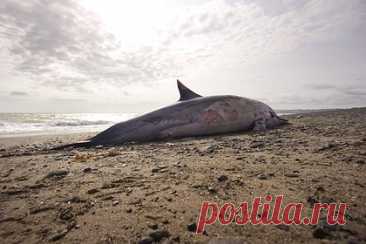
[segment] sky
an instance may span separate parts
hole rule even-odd
[[[184,84],[201,95],[237,95],[261,100],[275,109],[299,109],[342,108],[366,106],[366,1],[362,0],[186,0],[142,0],[126,1],[104,0],[0,0],[0,112],[146,112],[175,102],[179,98],[175,79],[180,79]]]

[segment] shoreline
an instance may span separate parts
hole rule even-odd
[[[262,133],[245,133],[194,138],[110,147],[87,148],[53,151],[42,154],[38,152],[53,145],[83,140],[96,133],[85,133],[7,138],[0,138],[0,155],[9,155],[0,159],[0,243],[42,243],[46,242],[65,243],[135,243],[155,236],[156,242],[179,243],[288,243],[296,242],[311,243],[358,243],[366,242],[364,231],[366,227],[366,108],[334,110],[283,116],[292,124]],[[206,227],[206,235],[196,235],[193,230],[203,201],[216,202],[221,205],[225,202],[238,203],[256,198],[268,195],[285,195],[285,203],[302,202],[306,211],[310,211],[314,203],[346,202],[348,206],[345,225],[328,226],[323,218],[315,226],[297,225],[233,225],[223,226],[217,223]]]
[[[35,132],[35,131],[20,132],[18,133],[0,134],[0,145],[6,140],[11,140],[14,138],[18,141],[27,140],[27,138],[35,138],[35,139],[43,137],[47,138],[50,137],[55,137],[75,135],[89,135],[96,134],[104,130],[104,129],[93,129],[87,130],[87,128],[80,127],[79,129],[73,131],[71,127],[67,132],[66,129],[62,130],[48,130]],[[327,112],[331,112],[344,111],[358,109],[363,109],[363,107],[356,107],[354,108],[349,108],[343,109],[345,108],[323,109],[297,109],[279,110],[279,116],[286,118],[291,118],[295,116],[299,116],[308,115]],[[113,125],[113,123],[106,127],[107,128]],[[80,114],[79,112],[74,114]],[[117,114],[122,114],[120,113],[114,113]],[[32,114],[37,114],[36,112]],[[8,113],[3,113],[6,114]]]

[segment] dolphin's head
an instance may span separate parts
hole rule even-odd
[[[256,102],[255,111],[255,115],[254,130],[261,130],[270,129],[278,127],[282,125],[288,124],[287,120],[280,117],[276,114],[272,108],[265,104],[261,102]]]
[[[283,125],[288,124],[288,122],[287,120],[280,117],[270,108],[269,109],[268,116],[266,116],[266,128],[274,128]]]

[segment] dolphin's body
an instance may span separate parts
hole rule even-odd
[[[218,134],[252,130],[260,131],[276,127],[286,123],[286,120],[281,118],[267,105],[262,102],[242,97],[229,95],[203,97],[193,92],[178,81],[178,88],[180,92],[180,100],[174,104],[129,120],[116,124],[95,136],[88,141],[58,147],[61,148],[73,146],[120,145],[129,142],[142,142],[185,137],[204,136]]]

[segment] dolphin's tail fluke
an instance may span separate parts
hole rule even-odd
[[[61,150],[67,148],[73,148],[88,147],[92,146],[92,143],[89,141],[83,141],[79,142],[70,144],[63,145],[52,148],[51,150]]]

